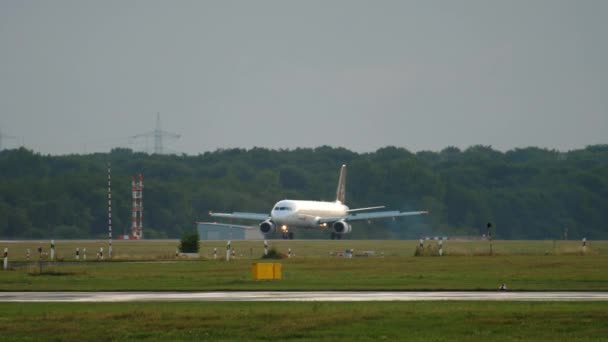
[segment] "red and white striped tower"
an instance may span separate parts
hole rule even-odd
[[[112,258],[112,211],[111,190],[111,166],[109,162],[108,164],[108,217],[108,239],[109,244],[108,249],[108,254],[109,258]]]
[[[132,237],[135,239],[143,239],[143,177],[140,173],[137,181],[134,176],[132,179],[132,201],[133,205],[132,214]]]
[[[134,177],[132,177],[132,230],[131,237],[136,239],[137,224],[138,202],[137,200],[138,196],[138,192],[136,183]]]

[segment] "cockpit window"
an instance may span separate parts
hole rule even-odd
[[[289,207],[275,207],[274,210],[277,211],[290,211],[293,209]]]

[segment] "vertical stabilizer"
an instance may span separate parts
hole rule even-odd
[[[345,197],[346,177],[346,165],[342,165],[339,178],[336,194],[336,202],[345,203]]]

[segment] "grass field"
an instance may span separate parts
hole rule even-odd
[[[39,267],[37,263],[0,273],[0,291],[70,290],[341,290],[495,290],[503,282],[512,290],[608,290],[608,242],[592,242],[584,255],[578,243],[543,241],[498,241],[493,243],[493,255],[482,253],[484,248],[489,247],[487,242],[449,242],[445,244],[446,257],[413,257],[417,241],[344,241],[273,241],[269,244],[284,252],[290,247],[295,257],[282,260],[284,280],[272,282],[253,281],[250,272],[251,263],[260,261],[262,242],[234,241],[233,246],[237,252],[237,258],[229,262],[222,260],[225,253],[225,242],[202,242],[202,258],[188,261],[175,260],[175,241],[154,241],[120,242],[115,245],[116,257],[114,262],[69,262],[65,250],[73,250],[77,246],[94,246],[95,242],[56,242],[58,256],[67,261]],[[355,254],[373,250],[376,256],[347,258],[331,256],[353,247]],[[14,244],[10,250],[24,250],[24,245]],[[218,249],[218,260],[212,259],[213,247]]]
[[[574,341],[608,341],[608,312],[606,303],[573,303],[437,302],[397,302],[385,303],[373,302],[351,303],[217,303],[166,303],[26,304],[0,304],[0,322],[1,340],[80,340],[106,341],[113,340],[171,340],[252,341],[256,340],[305,341],[403,341]]]
[[[490,249],[494,255],[608,255],[608,241],[588,241],[585,254],[579,241],[565,241],[557,240],[533,241],[503,240],[493,241],[491,249],[488,241],[449,241],[443,243],[444,255],[449,256],[471,256],[490,255]],[[387,256],[408,257],[414,254],[419,241],[405,240],[269,240],[269,245],[286,254],[289,247],[296,256],[311,258],[315,257],[326,258],[332,253],[340,253],[347,249],[354,249],[355,254],[360,254],[366,251],[374,251],[376,256]],[[113,244],[114,260],[174,260],[179,240],[147,240],[135,241],[115,240]],[[57,258],[67,261],[75,260],[75,250],[86,248],[88,260],[94,260],[101,246],[107,258],[108,240],[84,240],[80,241],[64,240],[55,242]],[[0,241],[0,249],[8,247],[11,261],[26,261],[26,250],[30,248],[31,260],[39,260],[37,248],[43,247],[43,259],[47,259],[51,241]],[[232,247],[240,258],[258,259],[263,254],[263,241],[232,241]],[[217,249],[218,258],[225,255],[226,241],[200,241],[201,258],[213,258],[213,249]],[[436,249],[437,241],[425,241],[425,247]]]
[[[38,260],[37,247],[42,246],[48,252],[49,242],[0,242],[0,248],[8,247],[13,269],[0,272],[0,291],[75,290],[379,290],[496,290],[500,283],[506,283],[510,290],[608,290],[608,241],[591,241],[583,252],[580,241],[493,241],[491,249],[487,241],[449,241],[444,244],[444,257],[435,257],[437,242],[426,242],[425,256],[414,256],[418,241],[297,241],[270,241],[270,246],[286,254],[289,247],[295,257],[281,260],[284,278],[279,281],[252,281],[250,271],[251,263],[259,261],[264,249],[261,241],[232,241],[237,257],[229,262],[224,261],[226,241],[201,242],[201,259],[179,260],[175,258],[176,241],[115,241],[113,261],[92,261],[101,246],[107,255],[107,241],[56,241],[57,262],[52,264],[32,262],[27,266],[17,266],[25,260],[25,249],[30,248],[31,260]],[[608,341],[608,302],[568,302],[551,303],[497,302],[317,302],[313,303],[152,302],[140,303],[0,303],[0,340],[183,340],[244,341],[257,340],[322,341],[381,340],[436,341],[448,340],[537,341]],[[75,247],[87,248],[89,262],[74,262]],[[368,257],[345,258],[338,256],[351,247],[356,255],[367,253]],[[218,260],[213,258],[213,248],[217,249]]]

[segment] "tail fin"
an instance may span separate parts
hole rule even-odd
[[[339,178],[336,194],[336,202],[345,203],[345,198],[346,178],[346,165],[342,165]]]

